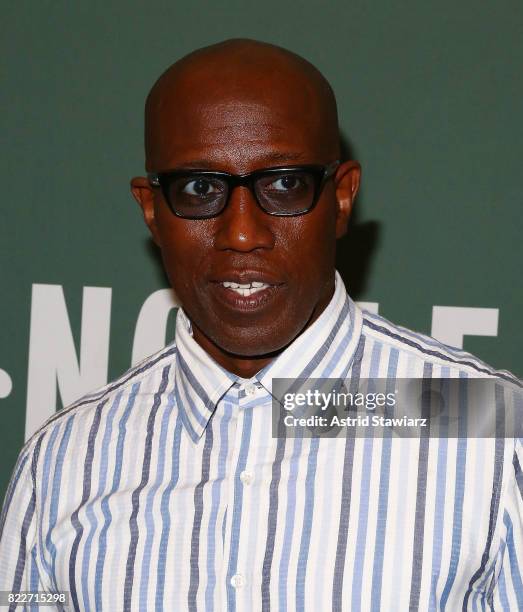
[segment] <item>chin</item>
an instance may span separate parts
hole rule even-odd
[[[292,342],[295,336],[288,333],[275,333],[275,330],[261,329],[260,328],[239,330],[236,328],[232,334],[222,334],[216,335],[213,339],[214,343],[222,350],[232,355],[243,357],[261,357],[266,356],[280,352],[288,345]]]

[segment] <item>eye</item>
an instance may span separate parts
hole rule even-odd
[[[221,191],[218,186],[213,184],[210,180],[201,177],[196,179],[191,180],[186,183],[181,191],[186,194],[194,196],[203,197],[219,193]]]
[[[270,184],[270,189],[277,191],[282,191],[282,192],[294,190],[300,188],[302,185],[302,180],[297,176],[290,174],[288,175],[281,176],[275,180]]]

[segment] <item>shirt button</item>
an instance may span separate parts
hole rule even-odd
[[[244,576],[240,574],[236,574],[231,577],[230,584],[236,589],[240,588],[244,586],[246,581]]]
[[[247,383],[244,388],[247,395],[251,395],[255,394],[257,388],[255,384],[251,383]]]
[[[240,473],[240,479],[245,485],[249,485],[253,482],[254,476],[252,472],[245,470]]]

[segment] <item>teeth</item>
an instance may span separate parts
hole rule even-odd
[[[239,294],[243,296],[247,296],[251,295],[270,286],[264,282],[254,281],[249,283],[241,284],[229,281],[225,281],[221,283],[225,287],[233,290]]]

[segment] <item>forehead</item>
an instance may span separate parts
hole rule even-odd
[[[269,159],[280,159],[285,163],[285,155],[309,163],[329,161],[329,132],[325,106],[314,85],[303,76],[288,70],[286,74],[257,71],[231,75],[226,72],[222,74],[204,67],[178,76],[157,93],[149,106],[147,162],[152,170],[166,169],[193,160],[208,160],[209,165],[221,165],[224,170],[247,171]]]

